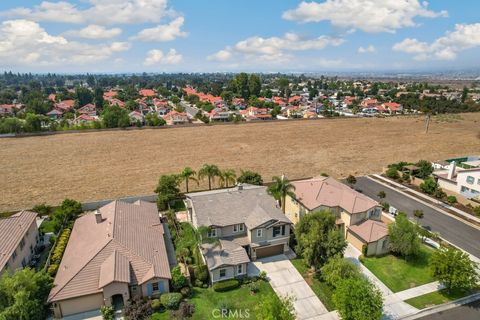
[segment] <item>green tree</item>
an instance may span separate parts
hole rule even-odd
[[[383,300],[381,292],[367,279],[363,277],[354,277],[341,281],[338,285],[332,297],[334,303],[340,315],[343,320],[363,320],[367,319],[372,320],[378,320],[382,318]]]
[[[104,104],[104,100],[103,96],[104,94],[104,90],[100,87],[96,87],[94,93],[94,102],[97,109],[102,109]]]
[[[414,224],[410,222],[406,214],[401,212],[395,217],[395,222],[389,225],[388,229],[390,244],[390,249],[395,252],[405,257],[413,256],[417,254],[420,250],[421,241],[419,237],[418,230]]]
[[[46,319],[46,302],[49,292],[53,286],[51,277],[45,271],[36,272],[32,269],[26,268],[24,269],[19,269],[14,272],[8,271],[4,272],[0,277],[0,319],[5,320],[27,320],[29,319],[36,320]]]
[[[246,101],[248,101],[250,95],[248,81],[249,81],[248,76],[246,73],[240,73],[235,76],[234,80],[236,92],[239,95]]]
[[[248,81],[249,91],[249,93],[250,95],[258,97],[260,95],[261,87],[261,81],[260,77],[255,74],[251,74]]]
[[[102,119],[105,126],[105,127],[110,128],[121,127],[125,127],[130,125],[130,120],[127,111],[117,106],[111,106],[104,108],[104,109],[102,113]]]
[[[377,195],[380,199],[384,199],[386,197],[386,193],[382,190],[380,191],[379,191]]]
[[[325,282],[331,286],[336,287],[342,280],[361,276],[358,266],[357,266],[350,261],[340,256],[336,256],[328,260],[326,264],[321,268],[321,275]]]
[[[419,168],[419,169],[415,176],[419,178],[424,179],[430,176],[433,172],[433,167],[431,163],[429,161],[425,160],[421,160],[416,163],[417,168],[418,166]]]
[[[198,178],[201,180],[205,178],[208,178],[208,185],[210,191],[212,188],[212,182],[214,182],[215,177],[221,177],[221,172],[217,165],[204,164],[202,168],[198,171]]]
[[[295,186],[290,183],[288,179],[286,179],[283,174],[281,177],[276,176],[272,177],[273,183],[267,188],[267,192],[271,195],[278,201],[280,201],[281,207],[284,214],[285,212],[285,203],[287,195],[293,198],[295,197],[295,192],[294,194]]]
[[[435,278],[445,285],[446,289],[451,290],[455,289],[466,290],[475,287],[480,279],[477,270],[477,264],[471,260],[468,254],[454,248],[450,247],[446,249],[443,248],[434,252],[431,257],[429,262],[432,273]]]
[[[392,167],[388,168],[386,172],[386,176],[392,179],[397,179],[399,178],[399,174],[396,168]]]
[[[307,265],[320,269],[329,259],[338,255],[342,255],[347,245],[342,232],[335,224],[336,218],[335,214],[329,211],[318,211],[304,216],[295,226],[295,234],[297,241],[296,252],[303,257]]]
[[[175,291],[179,291],[182,288],[188,284],[186,277],[182,274],[180,267],[181,266],[177,266],[173,268],[171,273],[172,277],[172,286]]]
[[[75,97],[77,101],[78,107],[82,107],[85,106],[85,105],[93,102],[94,97],[91,91],[87,88],[81,87],[77,87],[75,91]]]
[[[355,176],[351,175],[349,175],[346,179],[346,180],[349,185],[353,185],[356,184],[357,180]]]
[[[424,214],[423,210],[422,210],[417,209],[413,211],[413,214],[417,221],[417,224],[421,218],[422,220],[424,216]]]
[[[189,181],[191,180],[198,183],[198,181],[195,177],[196,173],[196,171],[195,171],[189,167],[185,167],[181,173],[180,172],[180,177],[185,181],[186,191],[188,194],[189,190]]]
[[[434,195],[439,189],[438,183],[432,178],[430,177],[426,179],[420,185],[420,189],[425,193],[432,195]]]
[[[294,302],[292,297],[278,297],[275,295],[269,295],[268,297],[260,301],[256,308],[257,320],[294,320],[295,318],[293,303]]]
[[[232,169],[227,169],[222,171],[221,172],[219,178],[220,182],[222,187],[227,187],[227,188],[231,185],[235,185],[236,181],[236,174],[234,170]]]
[[[263,185],[263,180],[260,174],[256,172],[248,170],[241,170],[241,173],[237,180],[238,183],[243,183],[255,185]]]
[[[180,180],[177,175],[162,175],[159,180],[158,184],[154,192],[157,193],[157,205],[160,210],[164,210],[169,209],[170,203],[178,198],[180,193],[179,184]]]
[[[166,124],[166,121],[162,118],[161,118],[155,113],[148,113],[145,117],[145,121],[146,125],[151,126],[162,126]]]

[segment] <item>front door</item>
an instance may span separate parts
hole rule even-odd
[[[113,295],[111,299],[112,299],[112,305],[115,311],[123,310],[124,306],[124,304],[123,295],[119,294],[115,294],[117,295]]]

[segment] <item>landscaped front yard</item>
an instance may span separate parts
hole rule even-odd
[[[297,258],[290,261],[303,277],[327,309],[329,311],[335,310],[334,304],[332,300],[333,289],[324,282],[319,279],[318,275],[315,275],[305,263],[302,258]]]
[[[246,310],[248,310],[250,320],[256,318],[256,311],[255,309],[266,297],[271,296],[277,297],[269,283],[258,279],[257,283],[259,290],[255,295],[251,294],[250,289],[248,285],[242,285],[240,288],[225,292],[216,292],[211,288],[204,289],[200,288],[194,288],[193,297],[187,300],[195,305],[195,310],[192,319],[202,320],[215,318],[212,314],[213,310],[220,309],[239,310],[236,312],[241,312],[245,315]],[[172,319],[170,311],[167,311],[162,313],[156,313],[152,316],[152,320],[161,320]]]
[[[406,260],[404,258],[395,256],[391,254],[380,257],[360,257],[361,262],[385,284],[389,288],[394,292],[398,292],[435,281],[430,272],[429,266],[428,265],[429,259],[434,250],[422,244],[420,253],[417,257]]]
[[[423,309],[428,307],[445,303],[456,300],[463,297],[473,294],[479,291],[479,289],[474,290],[470,291],[460,291],[456,290],[449,292],[444,289],[439,291],[427,294],[410,299],[405,301],[407,303],[418,309]]]

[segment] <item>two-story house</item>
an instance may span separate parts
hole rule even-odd
[[[7,270],[13,271],[19,268],[26,267],[30,262],[32,257],[35,253],[35,250],[40,239],[36,222],[37,213],[30,211],[21,211],[9,217],[0,219],[0,274]]]
[[[295,197],[287,196],[285,203],[285,211],[290,220],[296,223],[305,215],[312,212],[323,210],[328,210],[337,215],[336,225],[342,229],[347,240],[358,249],[362,250],[364,246],[367,246],[367,255],[373,255],[382,254],[388,252],[388,230],[386,225],[381,220],[382,207],[378,202],[342,183],[331,177],[325,177],[321,176],[310,179],[292,182],[295,187],[294,193]]]
[[[457,168],[454,160],[450,165],[447,170],[438,171],[434,172],[434,176],[437,180],[438,183],[441,188],[454,192],[463,196],[468,199],[480,199],[480,167],[473,168],[467,169]]]
[[[55,278],[53,287],[47,301],[52,304],[55,317],[60,318],[71,315],[99,309],[102,305],[113,306],[117,309],[137,298],[156,296],[169,291],[170,269],[172,261],[167,254],[164,227],[160,220],[156,204],[142,201],[131,203],[119,201],[114,201],[93,212],[85,214],[76,220],[69,240]]]
[[[205,226],[211,228],[208,236],[220,239],[217,243],[201,245],[201,249],[210,273],[211,282],[244,276],[247,272],[248,263],[252,260],[285,253],[290,251],[289,245],[291,222],[282,212],[276,201],[267,192],[266,187],[243,184],[232,188],[187,194],[185,202],[189,213],[189,219],[194,227]]]

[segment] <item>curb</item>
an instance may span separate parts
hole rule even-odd
[[[475,301],[480,300],[480,293],[476,293],[469,296],[465,297],[439,305],[423,309],[418,312],[418,313],[404,317],[398,319],[410,320],[417,319],[429,315],[437,313],[455,308]]]

